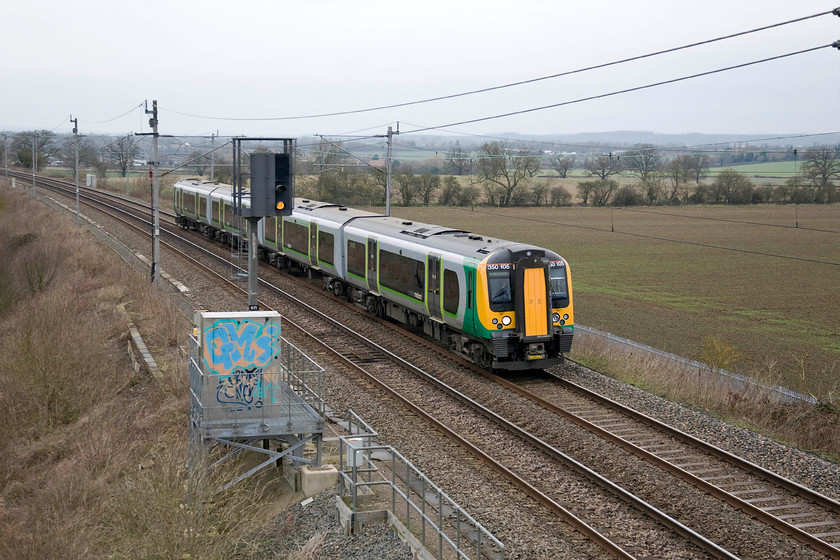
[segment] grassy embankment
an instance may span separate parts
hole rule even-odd
[[[208,493],[230,478],[230,472],[215,471],[213,479],[192,479],[195,500],[187,506],[187,390],[186,361],[179,349],[191,327],[188,320],[140,274],[67,217],[12,189],[0,178],[0,426],[0,558],[229,558],[236,552],[243,558],[253,548],[245,534],[258,529],[265,518],[259,509],[270,502],[256,498],[264,490],[255,479],[211,500]],[[155,382],[147,374],[135,372],[127,353],[127,317],[116,309],[123,303],[152,350],[165,378]]]

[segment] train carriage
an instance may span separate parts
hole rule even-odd
[[[559,363],[571,347],[574,331],[572,287],[569,266],[558,254],[544,248],[485,237],[460,230],[409,221],[327,203],[297,199],[291,216],[261,219],[258,234],[261,258],[279,267],[289,268],[293,264],[312,274],[313,269],[323,276],[325,288],[366,308],[369,312],[423,329],[426,334],[448,345],[451,350],[486,368],[504,370],[541,369]],[[175,207],[179,223],[223,240],[240,233],[233,216],[231,186],[190,179],[175,184]]]

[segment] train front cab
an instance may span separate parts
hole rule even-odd
[[[563,362],[563,353],[570,351],[574,329],[570,272],[564,260],[552,252],[536,248],[529,248],[519,251],[496,251],[479,266],[479,285],[477,289],[478,320],[488,331],[492,347],[492,368],[502,370],[544,369]]]

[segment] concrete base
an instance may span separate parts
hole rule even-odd
[[[301,477],[301,490],[307,498],[318,494],[323,491],[334,486],[338,480],[338,472],[336,468],[332,466],[316,468],[312,468],[307,466],[300,467]]]

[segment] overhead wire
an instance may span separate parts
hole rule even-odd
[[[733,70],[782,59],[836,46],[832,43],[744,63],[681,77],[653,83],[577,99],[515,111],[460,121],[437,126],[432,126],[424,128],[401,132],[401,134],[410,134],[487,121],[535,112],[585,102],[653,88]]]
[[[495,91],[557,78],[627,63],[709,44],[784,26],[831,14],[840,15],[840,8],[819,13],[723,36],[663,50],[591,66],[569,71],[469,91],[411,101],[359,109],[316,114],[273,117],[222,117],[191,114],[170,109],[161,109],[182,116],[212,120],[243,121],[276,121],[309,119],[350,115],[429,103]]]

